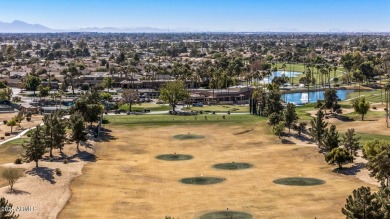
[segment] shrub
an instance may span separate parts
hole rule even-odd
[[[63,162],[64,164],[68,164],[68,162],[69,162],[67,158],[64,158]]]
[[[10,136],[10,134],[11,133],[7,132],[6,131],[5,136]]]
[[[50,162],[53,162],[54,160],[51,156],[49,159]]]
[[[26,119],[29,123],[31,121],[31,117],[26,117]]]
[[[8,121],[7,120],[3,120],[3,124],[6,125]]]
[[[371,107],[375,110],[378,108],[375,106]]]
[[[57,176],[61,176],[62,174],[61,170],[59,169],[61,168],[57,168],[56,167],[55,172]]]
[[[14,163],[17,164],[22,164],[22,159],[21,158],[17,158]]]
[[[23,176],[23,172],[19,169],[11,168],[6,168],[8,169],[4,169],[4,170],[1,174],[2,178],[6,179],[8,181],[10,188],[11,192],[13,192],[13,187],[17,180]]]

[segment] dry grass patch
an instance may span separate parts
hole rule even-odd
[[[354,177],[333,173],[333,167],[326,164],[323,157],[313,146],[283,145],[276,137],[269,134],[268,127],[263,122],[249,125],[218,125],[208,124],[145,128],[144,126],[127,128],[123,126],[109,126],[116,140],[98,143],[96,154],[98,158],[97,162],[86,165],[83,170],[83,175],[74,180],[71,187],[73,194],[68,204],[59,215],[59,218],[164,218],[169,215],[181,218],[198,218],[210,212],[227,210],[247,213],[256,218],[322,218],[325,214],[327,218],[343,218],[341,211],[347,197],[355,188],[368,185]],[[294,187],[274,184],[273,180],[288,177],[300,177],[317,178],[327,182],[316,186]],[[183,184],[178,181],[184,178],[210,176],[227,179],[222,183],[199,186]],[[237,171],[223,171],[211,167],[217,163],[229,163],[232,162],[248,162],[254,167]],[[158,154],[191,154],[195,159],[178,162],[171,162],[155,159]],[[206,138],[187,141],[177,141],[172,136],[189,132],[193,134],[206,136]],[[240,135],[234,134],[250,129],[254,130]]]

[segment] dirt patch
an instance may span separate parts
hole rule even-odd
[[[246,130],[239,132],[233,134],[235,135],[239,135],[247,133],[252,131],[255,129],[248,129],[250,130]]]
[[[1,168],[21,168],[25,169],[25,176],[18,180],[14,187],[17,192],[15,193],[10,193],[8,186],[0,188],[0,197],[5,197],[14,207],[21,206],[29,206],[35,209],[32,211],[19,211],[20,218],[29,218],[33,219],[38,218],[56,218],[58,214],[66,204],[71,196],[70,183],[76,177],[82,174],[82,169],[86,162],[83,159],[83,154],[88,153],[92,153],[90,149],[83,149],[78,153],[76,153],[75,144],[65,146],[64,155],[69,155],[69,164],[64,164],[57,151],[54,154],[56,158],[53,162],[49,162],[47,158],[39,162],[39,167],[35,169],[35,162],[25,163],[18,165],[11,163],[1,165]],[[56,168],[61,169],[61,175],[56,175]]]
[[[270,134],[264,122],[255,126],[253,131],[245,134],[245,138],[239,138],[233,134],[240,130],[247,130],[246,125],[230,125],[226,126],[212,125],[186,126],[186,125],[150,128],[146,130],[142,128],[108,127],[112,130],[111,134],[118,140],[98,143],[96,154],[98,161],[86,165],[83,170],[83,175],[74,179],[71,186],[73,194],[68,204],[59,215],[59,218],[124,218],[136,219],[143,218],[163,218],[168,215],[180,218],[197,218],[211,211],[227,209],[230,211],[247,212],[254,218],[318,218],[325,214],[329,218],[342,218],[341,208],[345,205],[345,199],[355,189],[361,186],[371,186],[352,176],[332,172],[333,166],[328,165],[314,145],[284,145],[274,136]],[[285,186],[274,184],[273,180],[292,176],[321,179],[327,182],[319,186]],[[199,186],[179,183],[181,179],[191,176],[210,176],[227,179],[221,183]],[[224,163],[228,161],[244,161],[255,166],[244,171],[222,171],[211,167],[217,163]],[[164,162],[154,157],[160,154],[169,154],[176,151],[194,156],[194,159],[182,162],[178,166],[176,162]],[[172,135],[189,132],[208,137],[195,141],[178,141],[172,138]],[[130,146],[134,148],[147,150],[147,154],[138,154],[126,149]]]

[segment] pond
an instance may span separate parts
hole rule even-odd
[[[285,102],[294,103],[298,105],[302,105],[303,104],[317,102],[317,100],[323,100],[324,98],[324,92],[322,91],[314,91],[312,92],[304,92],[294,93],[284,94],[283,93],[282,98]],[[348,94],[354,92],[354,90],[337,90],[337,94],[340,100],[344,100],[347,99]]]
[[[289,78],[293,77],[293,78],[298,76],[298,75],[302,74],[301,72],[297,72],[283,71],[274,71],[276,72],[272,72],[272,74],[269,78],[267,77],[262,80],[260,80],[260,83],[267,83],[272,82],[272,80],[276,77],[282,77],[280,76],[284,75]],[[296,81],[293,82],[296,83],[297,83],[297,79]]]

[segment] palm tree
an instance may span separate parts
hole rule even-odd
[[[385,91],[386,107],[386,117],[387,129],[389,126],[389,107],[390,91],[390,83],[387,83],[384,87]]]
[[[318,84],[319,80],[319,75],[320,75],[319,71],[321,68],[322,67],[318,64],[316,64],[315,67],[317,70],[317,77],[316,86]]]
[[[336,76],[337,69],[337,65],[335,64],[334,63],[333,69],[334,75],[333,80],[335,80]]]

